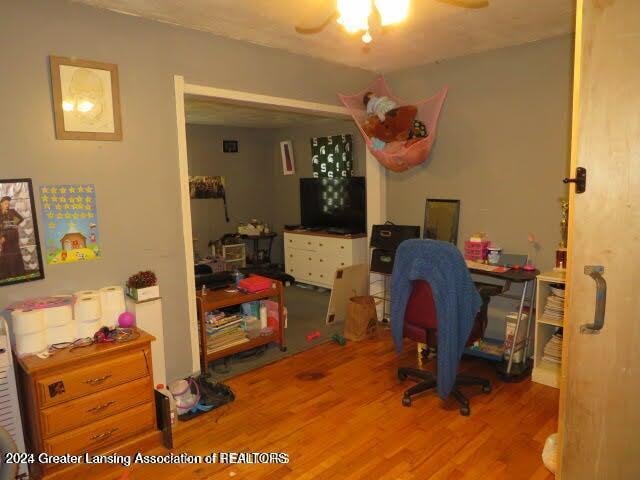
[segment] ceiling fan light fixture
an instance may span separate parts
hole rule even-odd
[[[350,33],[354,33],[368,30],[368,22],[371,11],[371,0],[337,0],[337,7],[339,14],[338,22]]]
[[[381,25],[384,26],[400,23],[408,18],[410,6],[410,0],[375,0],[375,5],[380,15]]]

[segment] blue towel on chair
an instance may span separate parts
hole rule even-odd
[[[429,283],[433,293],[438,323],[437,368],[437,385],[438,395],[443,399],[448,397],[454,386],[459,362],[475,321],[475,317],[481,306],[481,298],[476,289],[462,255],[454,245],[440,241],[411,239],[404,242],[397,248],[391,283],[391,328],[394,342],[398,352],[402,351],[404,319],[406,307],[412,290],[412,280],[423,280]]]

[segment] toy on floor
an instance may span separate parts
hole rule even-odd
[[[330,338],[334,341],[341,346],[345,346],[347,342],[346,343],[346,339],[343,336],[338,333],[336,333]]]
[[[321,333],[317,330],[311,332],[306,335],[306,340],[309,341],[309,342],[321,337]]]

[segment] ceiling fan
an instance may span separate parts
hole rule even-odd
[[[316,34],[325,29],[331,22],[336,21],[343,26],[347,32],[353,34],[363,32],[362,41],[368,45],[372,40],[371,31],[373,26],[378,25],[384,27],[402,22],[406,19],[409,14],[411,0],[337,0],[335,8],[321,23],[309,25],[296,25],[295,30],[301,34]],[[458,7],[473,9],[486,8],[489,4],[489,0],[433,0],[439,2]]]

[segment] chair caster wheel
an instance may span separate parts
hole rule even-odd
[[[490,393],[492,390],[492,389],[491,385],[486,385],[482,387],[482,392],[486,394]]]
[[[410,407],[412,402],[410,397],[403,397],[402,402],[403,406],[408,407]]]
[[[397,376],[400,381],[405,381],[408,377],[409,376],[405,373],[401,371],[398,371]]]
[[[460,408],[460,414],[463,416],[469,416],[470,414],[470,408],[465,406],[464,406]]]
[[[284,347],[280,347],[280,351],[282,352],[286,352],[287,351],[287,347],[285,345]]]

